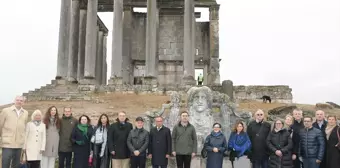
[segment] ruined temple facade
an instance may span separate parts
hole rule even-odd
[[[108,30],[97,15],[98,12],[113,12],[112,53],[107,55],[112,57],[110,75],[108,82],[109,86],[126,85],[143,85],[148,84],[162,86],[195,85],[195,69],[202,69],[206,85],[220,85],[219,62],[219,6],[215,0],[71,0],[63,0],[61,9],[57,75],[56,80],[57,84],[70,83],[78,83],[82,85],[107,85],[106,47]],[[195,7],[202,7],[209,8],[209,22],[197,22],[196,19],[202,14],[194,11]],[[147,13],[134,12],[135,7],[142,8],[147,8]]]

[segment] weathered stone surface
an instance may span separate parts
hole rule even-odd
[[[275,121],[275,119],[284,119],[287,114],[292,114],[290,113],[294,112],[292,111],[298,107],[295,105],[285,105],[287,106],[283,106],[272,109],[268,111],[268,119],[271,121]]]
[[[234,98],[234,89],[233,82],[230,80],[226,80],[222,82],[222,93],[224,93],[228,95],[231,100],[235,99]]]
[[[57,70],[56,79],[66,78],[68,69],[67,70],[68,64],[68,56],[69,36],[70,27],[71,7],[71,1],[67,0],[62,0],[61,3],[60,19],[59,32],[58,52],[57,66]]]
[[[87,10],[85,9],[81,9],[80,12],[79,30],[79,39],[78,56],[78,62],[77,69],[78,67],[77,74],[77,81],[80,81],[84,77],[85,59],[86,33],[86,28]]]
[[[234,86],[234,91],[235,99],[242,100],[255,100],[262,101],[262,96],[266,95],[271,97],[272,101],[272,102],[287,103],[292,103],[293,98],[292,94],[292,90],[289,86],[285,85],[264,86],[258,85],[252,85],[248,86],[240,85],[238,86]]]
[[[113,24],[112,43],[112,52],[111,71],[111,79],[116,78],[121,78],[122,76],[122,60],[123,62],[122,53],[123,33],[123,0],[114,0],[114,15],[113,20],[114,24]]]

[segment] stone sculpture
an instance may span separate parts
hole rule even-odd
[[[190,118],[190,123],[195,127],[197,136],[197,145],[198,143],[197,149],[199,152],[202,148],[206,137],[210,133],[214,120],[213,121],[212,110],[212,93],[211,89],[205,86],[201,87],[193,87],[189,90],[187,94],[188,96],[188,106]]]
[[[168,117],[166,119],[166,125],[172,132],[172,129],[179,120],[180,109],[182,105],[181,102],[181,95],[177,92],[173,92],[171,95],[170,101],[171,101],[169,105],[168,103],[168,108],[170,108],[170,112]]]

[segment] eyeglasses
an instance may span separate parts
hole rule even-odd
[[[312,121],[303,121],[306,123],[310,122]]]

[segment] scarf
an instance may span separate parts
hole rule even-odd
[[[236,157],[240,157],[243,156],[245,152],[251,148],[251,143],[249,138],[247,134],[243,132],[242,132],[239,134],[235,133],[237,132],[232,132],[232,135],[231,133],[228,145],[228,148],[234,149],[237,153],[238,151],[238,156]]]
[[[217,132],[214,132],[214,131],[210,134],[215,137],[216,137],[222,134],[221,131]]]
[[[331,126],[332,125],[327,125],[327,127],[325,129],[326,137],[328,141],[330,136],[330,135],[332,131],[336,126],[337,125]]]
[[[40,119],[39,121],[35,120],[32,122],[37,126],[39,126],[41,123]]]
[[[88,125],[86,124],[78,124],[77,126],[78,128],[83,134],[86,138],[88,138],[87,133],[88,129]]]
[[[55,125],[55,121],[57,121],[54,119],[56,118],[51,116],[50,119],[50,123],[53,125]]]

